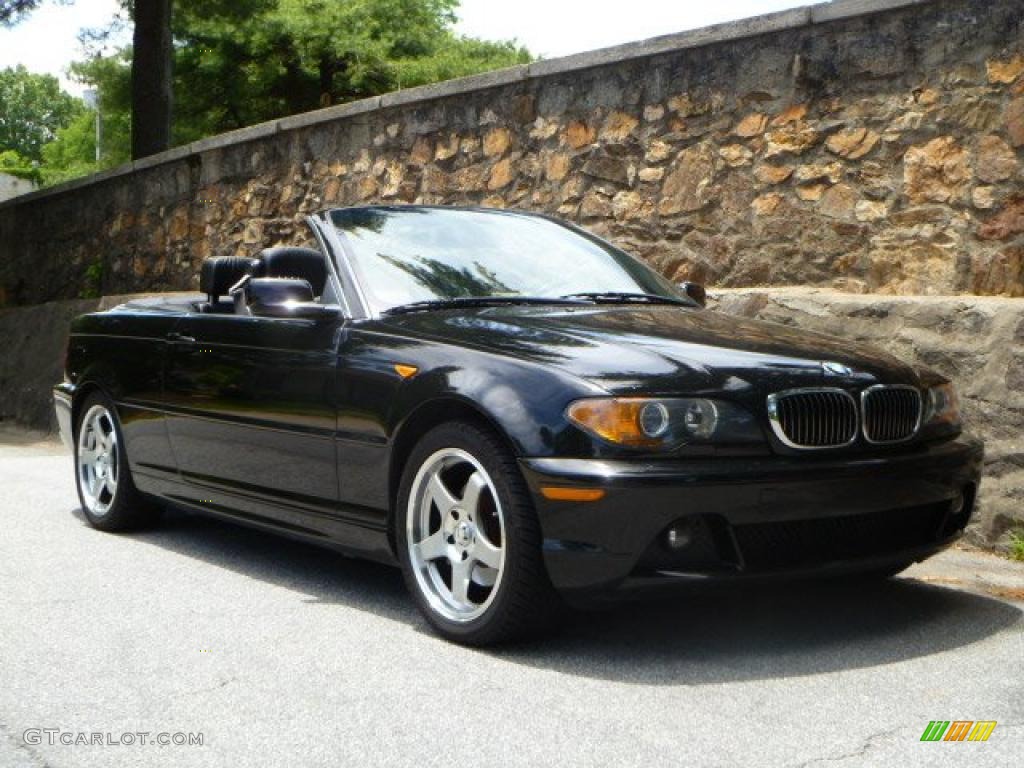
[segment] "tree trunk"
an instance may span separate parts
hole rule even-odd
[[[171,126],[172,78],[171,0],[135,0],[134,7],[135,23],[133,45],[132,80],[132,157],[136,159],[164,151],[169,147]]]
[[[320,92],[319,101],[319,105],[321,108],[333,105],[333,89],[335,65],[335,58],[329,54],[325,54],[320,58],[319,65],[319,88]]]

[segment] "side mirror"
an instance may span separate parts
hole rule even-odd
[[[707,300],[706,290],[703,285],[695,282],[684,281],[677,285],[686,295],[700,306],[705,308]]]
[[[302,302],[286,301],[281,303],[254,305],[251,309],[252,315],[268,317],[302,319],[308,319],[318,321],[325,321],[337,318],[340,314],[339,307],[320,304],[313,302]]]
[[[337,318],[341,311],[338,307],[319,304],[315,302],[312,288],[307,280],[286,278],[256,278],[246,275],[231,291],[235,304],[236,314],[265,317],[323,320]]]

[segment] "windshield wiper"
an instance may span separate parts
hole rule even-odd
[[[565,295],[560,298],[571,300],[581,300],[599,303],[605,302],[612,303],[639,303],[662,304],[692,307],[698,306],[692,300],[645,293],[615,292],[586,292]]]
[[[420,301],[396,306],[383,311],[382,314],[395,315],[416,312],[468,307],[477,307],[515,305],[581,305],[586,300],[573,297],[564,297],[552,298],[525,296],[480,296],[478,297],[458,297]]]

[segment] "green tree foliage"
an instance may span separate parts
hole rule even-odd
[[[55,139],[42,148],[43,161],[40,167],[41,181],[48,186],[97,171],[96,152],[95,111],[87,110],[74,119],[68,126],[59,130]]]
[[[125,50],[108,57],[94,57],[71,65],[72,76],[93,86],[97,92],[97,108],[101,116],[102,132],[100,151],[100,167],[110,167],[127,162],[131,159],[131,143],[130,139],[131,119],[131,51]]]
[[[15,24],[26,14],[37,7],[41,2],[41,0],[0,0],[0,25],[5,26],[9,26]]]
[[[84,107],[81,101],[62,91],[57,78],[50,75],[30,73],[24,66],[0,70],[0,151],[14,151],[29,162],[42,160],[41,150],[43,145],[54,139],[58,130],[66,126],[81,113]]]
[[[458,0],[175,0],[173,18],[175,99],[171,142],[179,144],[271,119],[399,89],[527,62],[531,54],[511,42],[494,42],[462,37],[452,31]],[[96,89],[102,128],[99,164],[95,159],[95,113],[61,91],[55,78],[24,73],[14,77],[43,78],[45,97],[33,99],[47,107],[34,117],[5,109],[4,73],[0,73],[0,150],[14,150],[0,157],[0,168],[50,185],[131,160],[131,49],[127,46],[111,55],[93,55],[71,66],[72,76]],[[3,133],[8,124],[30,134],[33,126],[37,127],[28,155],[24,143],[8,146]],[[83,37],[102,47],[109,44],[111,30],[89,30]],[[131,2],[124,0],[125,12],[131,14]]]
[[[38,165],[28,160],[13,150],[7,150],[5,151],[0,151],[0,173],[6,174],[35,182],[39,184],[42,179],[41,173]]]
[[[72,65],[72,73],[80,79],[93,83],[101,83],[96,110],[86,108],[83,104],[70,122],[56,131],[54,139],[41,147],[40,162],[33,162],[13,152],[0,153],[0,171],[27,178],[45,185],[53,185],[130,161],[130,53],[123,52],[108,58],[96,58]],[[100,160],[96,156],[96,125],[97,109],[102,117]]]
[[[180,144],[259,122],[408,87],[531,61],[530,53],[511,42],[493,42],[461,37],[452,31],[457,0],[175,0],[172,22],[175,46],[173,144]],[[121,148],[130,112],[130,50],[112,57],[94,58],[74,66],[75,74],[98,89],[104,126],[103,164],[126,155]]]
[[[410,87],[474,74],[485,71],[527,63],[532,59],[527,52],[512,42],[494,42],[454,36],[429,56],[409,57],[395,61],[393,65],[398,84],[402,87]]]
[[[0,0],[0,27],[10,27],[15,25],[28,16],[30,12],[34,10],[43,4],[43,0]],[[64,5],[71,4],[75,0],[51,0],[57,4]]]

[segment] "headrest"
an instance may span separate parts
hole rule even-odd
[[[229,289],[247,274],[251,274],[260,263],[256,260],[245,257],[217,257],[203,260],[200,277],[200,290],[215,299],[220,296],[229,294]]]
[[[326,285],[328,274],[325,259],[322,253],[315,249],[296,247],[277,247],[264,249],[259,256],[260,265],[259,274],[264,277],[295,278],[306,280],[311,286],[315,296],[322,296]]]

